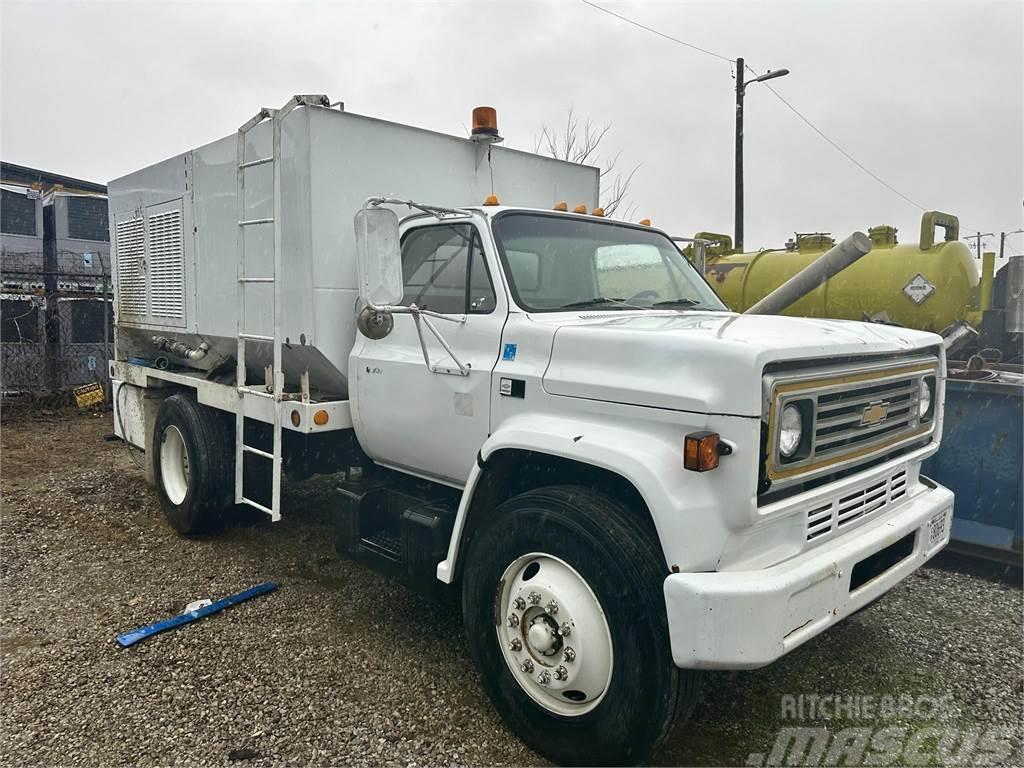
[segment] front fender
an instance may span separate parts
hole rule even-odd
[[[510,418],[483,444],[479,459],[472,468],[460,502],[446,559],[437,565],[437,579],[451,584],[472,499],[489,457],[499,450],[514,449],[536,452],[584,463],[618,474],[634,486],[649,510],[666,558],[666,570],[698,571],[714,569],[729,533],[730,516],[722,510],[749,508],[756,490],[757,421],[742,417],[716,416],[621,406],[631,412],[629,418],[609,414],[599,417],[587,414],[564,416],[529,414]],[[713,472],[697,473],[684,470],[682,462],[683,439],[687,433],[711,428],[738,446],[733,455],[724,458],[721,466]],[[755,467],[753,478],[741,468],[748,464]],[[737,516],[736,523],[748,519],[745,514]]]

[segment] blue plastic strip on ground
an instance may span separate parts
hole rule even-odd
[[[276,590],[279,585],[275,582],[266,582],[222,599],[196,610],[150,624],[129,632],[118,635],[116,639],[121,647],[126,648],[151,636],[200,619],[220,611],[231,606],[250,599]]]

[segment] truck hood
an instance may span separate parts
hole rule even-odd
[[[761,379],[766,364],[786,361],[820,360],[825,365],[847,357],[904,353],[941,346],[941,337],[935,334],[897,327],[851,321],[697,312],[675,313],[646,312],[638,314],[604,313],[569,317],[561,313],[534,320],[558,324],[542,386],[549,394],[685,411],[754,417],[761,417]]]

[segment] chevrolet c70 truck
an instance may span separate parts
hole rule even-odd
[[[663,231],[601,216],[596,169],[500,147],[493,110],[476,110],[472,138],[453,137],[352,114],[322,96],[297,96],[280,110],[264,109],[230,136],[111,182],[109,192],[117,306],[115,359],[110,362],[117,434],[145,452],[145,466],[170,525],[186,536],[215,526],[239,506],[279,519],[281,481],[328,473],[336,477],[337,548],[424,589],[459,590],[471,654],[495,708],[528,745],[559,763],[599,764],[641,761],[695,705],[700,669],[748,669],[768,664],[882,595],[947,544],[953,495],[920,474],[921,462],[937,450],[942,427],[945,363],[940,337],[900,327],[731,313]]]

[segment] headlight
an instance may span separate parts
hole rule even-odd
[[[919,382],[919,397],[918,404],[919,416],[922,420],[930,411],[932,402],[932,391],[927,380],[923,378]]]
[[[800,411],[795,405],[789,404],[783,409],[780,423],[779,450],[783,457],[790,458],[795,454],[801,442],[803,425]]]

